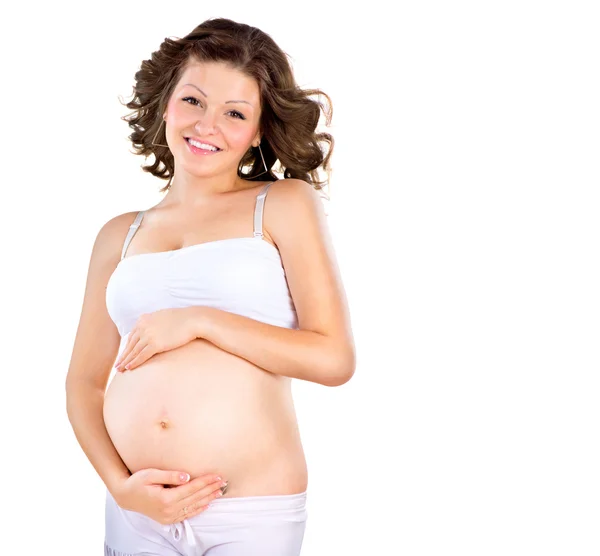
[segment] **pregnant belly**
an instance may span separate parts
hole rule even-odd
[[[289,378],[267,372],[245,360],[223,350],[200,338],[174,350],[155,355],[134,370],[115,374],[106,392],[104,403],[104,422],[115,448],[132,473],[148,467],[189,472],[192,478],[207,473],[218,473],[231,483],[225,496],[245,496],[302,492],[306,487],[306,466],[295,414]]]

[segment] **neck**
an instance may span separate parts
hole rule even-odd
[[[253,182],[249,182],[238,177],[237,174],[230,174],[226,175],[222,174],[215,175],[197,176],[180,172],[180,173],[175,172],[170,188],[166,194],[165,201],[175,204],[187,206],[191,206],[198,203],[203,204],[221,198],[226,194],[235,192],[246,189],[255,185]]]

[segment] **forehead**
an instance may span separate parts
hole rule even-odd
[[[224,101],[232,99],[241,99],[249,101],[255,106],[259,105],[260,96],[258,84],[255,79],[224,63],[218,62],[208,62],[190,61],[178,82],[176,88],[179,90],[192,87],[185,87],[186,83],[195,85],[205,92],[210,101]]]

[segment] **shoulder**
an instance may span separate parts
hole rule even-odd
[[[292,232],[307,224],[305,220],[309,219],[318,224],[326,218],[322,198],[322,193],[312,185],[302,179],[280,179],[270,186],[267,197],[268,201],[265,213],[266,225],[277,242],[277,236],[287,231]]]
[[[308,199],[321,199],[321,193],[314,186],[303,180],[294,178],[288,178],[275,181],[269,188],[268,197],[278,199],[274,202],[289,202],[295,200],[300,201]]]
[[[275,243],[284,260],[289,260],[292,252],[299,250],[306,252],[310,250],[327,251],[331,254],[332,248],[328,226],[327,217],[322,199],[322,193],[311,184],[301,179],[283,179],[273,183],[270,187],[265,212],[265,227]]]
[[[120,258],[121,250],[130,227],[133,223],[139,211],[131,211],[115,216],[103,224],[96,236],[93,249],[93,256],[107,263],[116,259],[117,263]]]

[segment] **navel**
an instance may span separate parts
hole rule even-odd
[[[171,426],[169,421],[167,408],[163,405],[164,406],[160,408],[160,414],[159,412],[160,417],[158,422],[160,427],[163,429],[167,429]]]
[[[160,426],[162,429],[166,429],[169,428],[170,424],[168,419],[166,417],[162,417],[159,422]]]

